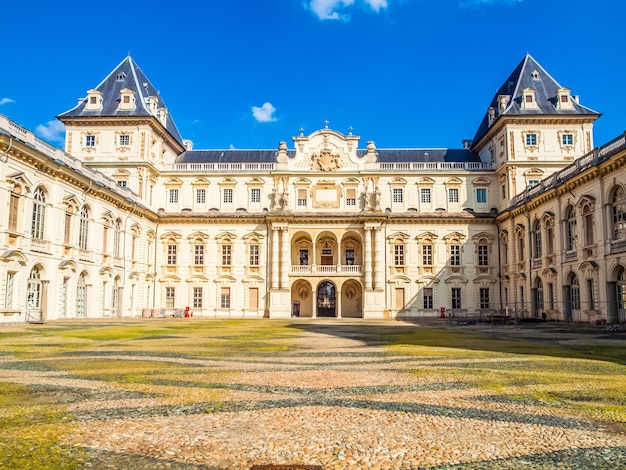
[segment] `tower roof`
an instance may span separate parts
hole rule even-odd
[[[558,90],[565,90],[529,53],[524,58],[517,66],[508,78],[498,90],[488,108],[495,114],[490,118],[489,110],[485,115],[473,140],[475,144],[483,137],[491,125],[502,116],[564,115],[595,115],[597,118],[600,114],[593,110],[580,104],[577,99],[571,99],[571,106],[564,108],[558,107]],[[522,103],[524,92],[531,88],[535,94],[536,107],[528,108],[524,107]],[[499,97],[508,97],[501,102]]]
[[[59,115],[60,120],[66,117],[83,117],[87,118],[102,117],[122,117],[159,116],[150,110],[150,97],[158,97],[156,107],[157,114],[168,109],[158,91],[129,55],[94,89],[102,98],[101,106],[97,109],[88,109],[87,99],[80,100],[77,106]],[[183,140],[171,116],[167,112],[162,122],[169,133],[179,144],[183,146]],[[135,96],[135,106],[130,109],[126,107],[120,107],[121,90],[130,90]]]

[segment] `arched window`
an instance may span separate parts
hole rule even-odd
[[[542,256],[542,244],[541,229],[541,225],[539,220],[534,222],[533,231],[533,242],[534,258],[539,260]]]
[[[88,245],[89,223],[89,211],[87,206],[83,206],[80,211],[79,218],[79,248],[85,250],[86,250]]]
[[[585,204],[582,210],[582,214],[584,226],[585,246],[589,246],[594,244],[593,221],[593,215],[592,206],[589,204]]]
[[[544,293],[543,284],[542,280],[538,278],[536,282],[535,295],[535,308],[537,312],[543,311],[544,309]]]
[[[45,209],[45,194],[42,188],[38,187],[35,191],[33,197],[33,209],[32,216],[31,235],[33,239],[44,240]]]
[[[37,267],[33,267],[31,271],[28,279],[27,290],[27,306],[28,310],[39,310],[41,307],[41,298],[42,290],[41,275],[40,271]]]
[[[120,251],[121,241],[121,223],[120,219],[116,219],[114,223],[114,241],[113,245],[114,251],[114,256],[119,258],[121,255]]]
[[[489,258],[488,254],[489,248],[488,240],[483,238],[478,241],[478,266],[489,266]]]
[[[574,206],[569,206],[566,211],[566,241],[566,250],[571,251],[575,250],[576,246],[575,242],[576,240],[576,212]]]
[[[20,202],[20,197],[22,193],[22,187],[16,184],[10,194],[9,208],[9,212],[8,227],[10,231],[17,231],[18,229],[19,214]]]
[[[613,228],[612,235],[613,240],[621,240],[625,238],[626,220],[626,193],[623,187],[619,186],[614,190],[611,204]]]

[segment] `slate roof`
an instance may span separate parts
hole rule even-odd
[[[128,55],[95,89],[103,94],[102,110],[85,110],[87,100],[83,99],[77,106],[57,116],[61,121],[65,117],[83,117],[87,118],[102,117],[120,117],[153,116],[148,107],[147,98],[151,96],[158,96],[158,109],[167,108],[157,89],[152,84],[130,56]],[[135,110],[118,110],[120,91],[125,88],[135,91]],[[168,112],[166,124],[166,129],[175,140],[182,146],[183,140],[172,118]]]
[[[560,109],[556,107],[557,90],[563,87],[528,53],[524,58],[518,65],[496,93],[489,107],[493,107],[496,112],[496,121],[501,116],[548,115],[601,115],[595,111],[578,103],[576,100],[572,100],[572,109]],[[521,108],[522,93],[525,88],[531,88],[535,90],[537,108],[531,109],[525,109]],[[473,140],[475,144],[482,138],[489,128],[489,115],[487,111]],[[498,99],[499,95],[510,95],[511,99],[507,108],[498,114]],[[538,72],[538,79],[532,76],[534,71]]]
[[[469,149],[377,149],[377,161],[384,163],[407,162],[480,162],[479,157]],[[277,150],[255,150],[226,149],[222,150],[195,150],[185,151],[177,157],[175,163],[246,163],[250,162],[259,163],[271,163],[276,162]],[[359,158],[365,157],[366,149],[361,149],[356,151]],[[295,155],[295,150],[288,150],[288,156],[292,159]]]

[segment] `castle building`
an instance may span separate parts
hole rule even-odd
[[[600,114],[585,106],[527,54],[494,96],[472,142],[464,140],[462,148],[378,148],[374,141],[324,127],[310,134],[301,133],[269,150],[196,150],[180,134],[163,99],[131,57],[126,58],[73,108],[57,116],[66,126],[65,151],[53,147],[4,116],[0,116],[0,206],[8,208],[0,218],[0,322],[36,322],[65,317],[124,317],[178,312],[188,306],[195,316],[230,318],[336,317],[341,318],[404,318],[445,315],[490,317],[495,315],[540,316],[556,320],[625,322],[626,272],[619,255],[626,251],[626,194],[624,187],[625,136],[594,149],[593,124]]]

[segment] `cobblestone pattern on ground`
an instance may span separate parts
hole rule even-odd
[[[299,339],[299,348],[291,352],[223,359],[187,359],[171,357],[108,355],[119,358],[193,364],[201,375],[203,370],[232,370],[225,383],[211,385],[223,389],[226,399],[218,402],[163,403],[157,394],[142,393],[119,384],[73,378],[55,371],[25,370],[10,367],[11,358],[2,358],[0,380],[62,391],[58,400],[66,403],[79,426],[62,444],[89,448],[85,468],[184,469],[249,469],[254,465],[319,465],[326,469],[549,469],[626,468],[626,436],[618,431],[558,411],[540,402],[519,402],[453,382],[438,381],[436,377],[416,376],[410,372],[435,362],[460,364],[458,360],[386,355],[381,347],[365,346],[358,340],[310,332]]]

